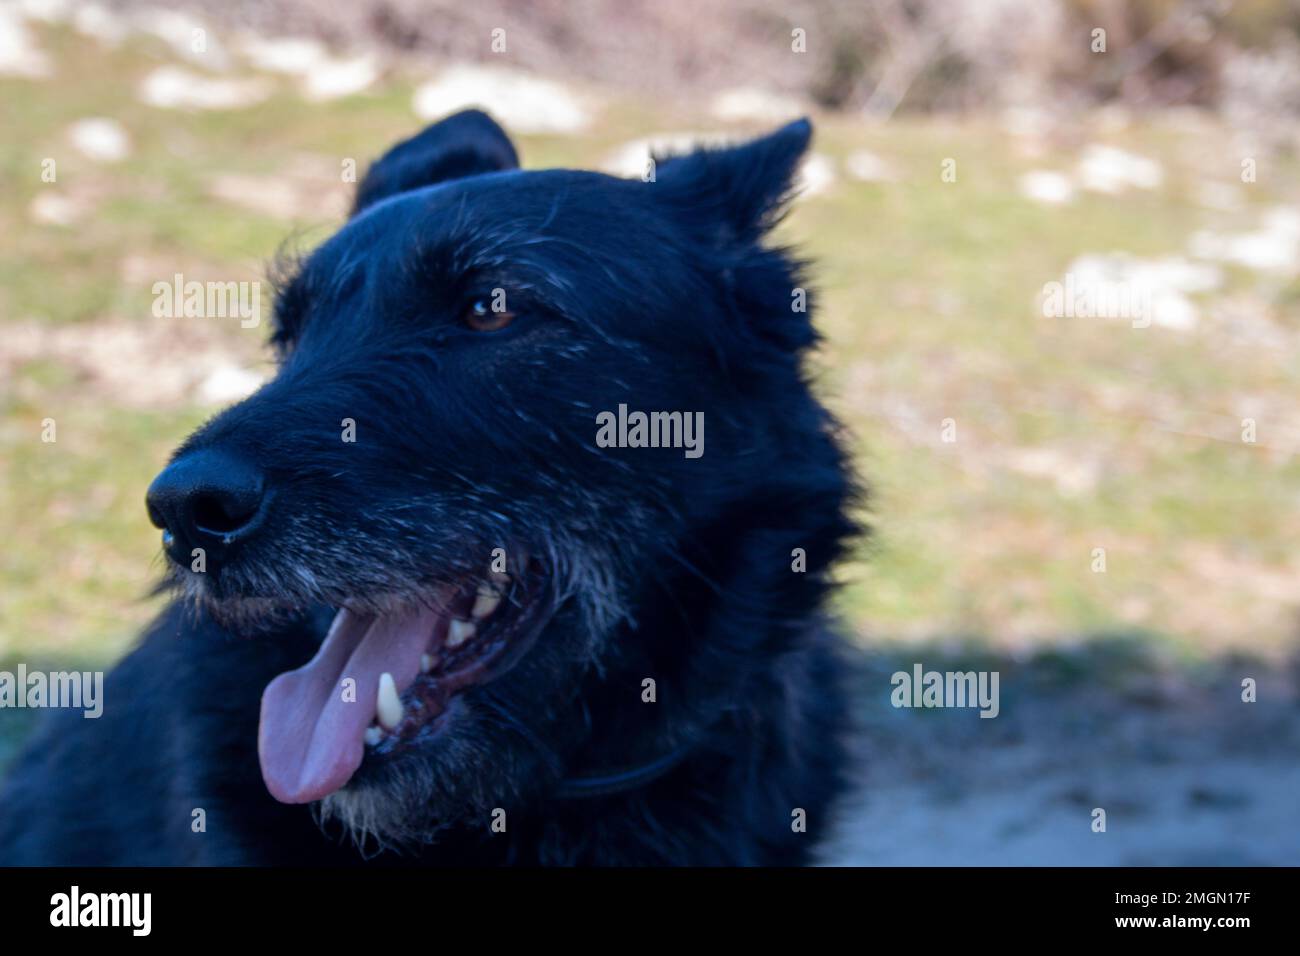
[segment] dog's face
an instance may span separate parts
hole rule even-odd
[[[324,810],[384,839],[424,838],[437,828],[549,785],[588,730],[578,695],[584,679],[617,668],[619,639],[628,640],[656,588],[677,572],[685,534],[720,515],[754,472],[782,466],[773,426],[746,397],[759,383],[800,388],[795,355],[812,337],[791,262],[760,246],[810,135],[802,122],[748,145],[664,160],[648,183],[571,170],[520,171],[511,144],[489,118],[473,111],[450,118],[391,150],[366,175],[351,220],[281,283],[274,339],[281,361],[275,380],[192,435],[149,491],[150,514],[163,529],[174,584],[235,628],[249,631],[324,606],[335,616],[315,660],[272,681],[263,697],[258,747],[270,793],[284,802],[324,801]]]

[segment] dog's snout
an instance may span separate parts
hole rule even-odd
[[[183,455],[161,472],[150,486],[146,498],[150,521],[164,531],[164,541],[168,550],[178,560],[190,565],[193,549],[201,548],[213,558],[219,558],[227,547],[250,535],[259,524],[266,505],[265,483],[261,472],[240,458],[217,450],[207,449]]]

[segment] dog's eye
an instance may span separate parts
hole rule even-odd
[[[465,324],[475,331],[486,332],[496,331],[504,328],[514,320],[515,316],[513,312],[503,309],[494,309],[492,303],[485,299],[478,299],[467,307],[462,317]]]

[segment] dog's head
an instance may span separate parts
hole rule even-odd
[[[412,837],[553,783],[592,730],[584,682],[626,675],[628,706],[638,705],[646,648],[633,649],[649,620],[666,623],[676,662],[698,652],[708,614],[672,604],[702,603],[726,573],[725,553],[745,527],[736,508],[769,508],[778,527],[793,501],[774,489],[811,469],[806,453],[826,426],[799,372],[799,352],[814,339],[795,262],[762,240],[780,211],[811,130],[802,120],[746,145],[665,159],[644,180],[565,170],[522,171],[506,134],[482,112],[450,117],[388,151],[361,182],[351,219],[280,284],[273,341],[280,360],[276,378],[193,434],[149,490],[149,511],[163,533],[173,584],[235,629],[248,631],[325,606],[334,619],[313,662],[272,681],[263,695],[259,745],[265,783],[281,802],[313,802],[384,838]]]

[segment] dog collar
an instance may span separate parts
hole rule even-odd
[[[554,798],[567,800],[603,797],[638,789],[661,777],[679,764],[694,749],[688,745],[683,745],[651,762],[609,774],[571,777],[561,781],[554,793]]]

